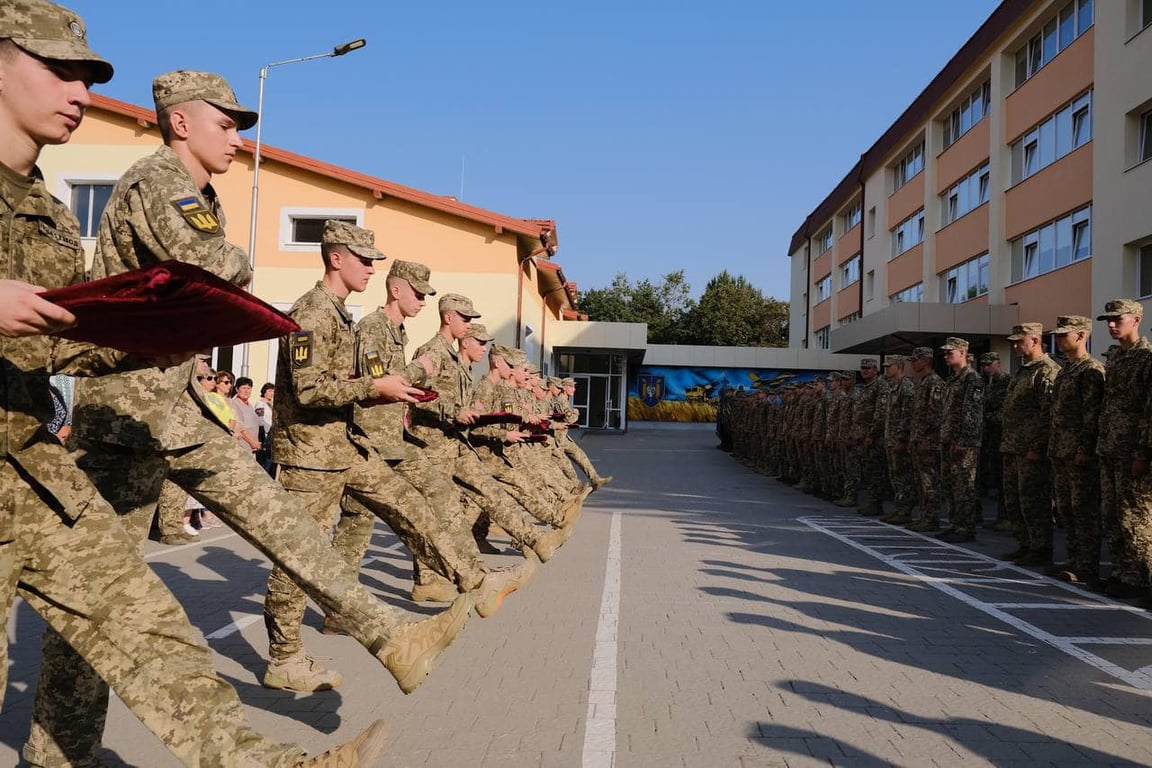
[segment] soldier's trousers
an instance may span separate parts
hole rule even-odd
[[[172,483],[166,481],[163,485],[157,506],[157,515],[158,527],[161,535],[171,535],[184,533],[184,516],[188,494],[184,490]]]
[[[1142,559],[1146,567],[1152,564],[1152,550],[1148,550],[1149,542],[1144,540],[1145,549],[1141,550],[1140,536],[1141,528],[1148,534],[1149,519],[1152,514],[1152,480],[1149,476],[1139,479],[1132,477],[1130,456],[1103,456],[1101,460],[1101,501],[1103,530],[1109,546],[1111,564],[1111,577],[1130,585],[1138,585],[1140,581],[1140,563]]]
[[[848,444],[842,451],[844,464],[843,469],[844,474],[843,491],[842,497],[856,503],[858,499],[861,483],[861,446],[853,441]]]
[[[873,445],[861,447],[861,470],[863,478],[863,484],[867,492],[868,504],[882,507],[887,479],[887,465],[885,449],[881,445],[874,443]]]
[[[251,452],[222,429],[203,444],[183,450],[161,453],[128,451],[108,445],[95,446],[77,456],[77,463],[116,511],[133,543],[145,537],[165,476],[186,490],[272,561],[290,579],[303,586],[325,613],[334,616],[366,649],[379,648],[405,621],[403,614],[376,599],[369,590],[359,584],[357,573],[332,549],[329,536],[304,509],[302,504],[271,478],[251,459]],[[49,629],[45,636],[42,668],[34,708],[34,720],[29,743],[42,754],[94,754],[99,747],[108,691],[98,680],[95,672]]]
[[[545,495],[536,485],[531,476],[517,471],[504,457],[503,448],[493,447],[477,443],[476,450],[483,466],[510,496],[533,517],[550,525],[558,526],[563,522],[560,512],[560,506],[550,494]]]
[[[478,508],[515,540],[530,546],[536,544],[539,538],[547,529],[534,524],[530,517],[504,485],[496,481],[490,468],[469,448],[463,446],[455,463],[454,478]]]
[[[941,484],[940,457],[938,450],[923,451],[916,449],[913,455],[913,465],[917,480],[918,499],[920,508],[919,518],[932,522],[939,522],[939,489]]]
[[[109,684],[132,713],[186,765],[199,767],[292,766],[305,754],[296,746],[273,743],[252,729],[235,690],[215,673],[211,653],[172,594],[142,559],[136,541],[59,445],[54,474],[71,474],[74,501],[58,501],[9,461],[0,463],[0,523],[12,523],[0,533],[0,619],[6,626],[16,592],[45,619],[52,630],[45,637],[46,649],[66,650],[68,654],[52,654],[41,672],[38,695],[62,705],[50,711],[51,719],[41,720],[23,754],[33,766],[74,766],[92,760],[104,726],[104,708],[72,707],[73,700],[105,702]],[[0,704],[7,684],[7,643],[0,647]]]
[[[1077,466],[1069,456],[1052,464],[1053,493],[1057,514],[1064,525],[1067,536],[1068,559],[1072,568],[1080,577],[1093,578],[1098,577],[1101,552],[1100,468],[1094,459],[1087,466]]]
[[[1051,551],[1053,534],[1051,487],[1049,479],[1049,464],[1046,458],[1030,462],[1024,455],[1004,453],[1003,478],[1005,510],[1008,517],[1017,521],[1015,536],[1021,547],[1043,553]]]
[[[478,585],[487,572],[470,535],[470,526],[449,529],[446,522],[411,480],[382,460],[373,458],[359,460],[346,470],[317,470],[281,465],[281,482],[302,504],[310,520],[325,520],[331,525],[335,510],[346,495],[388,524],[414,555],[466,591]],[[269,653],[274,660],[287,658],[302,650],[299,633],[306,605],[305,595],[290,574],[275,566],[269,577],[264,611],[270,646]],[[344,562],[336,552],[355,553],[357,563],[362,558],[371,529],[365,525],[365,516],[343,515],[340,520],[330,553]],[[334,613],[333,618],[343,627],[345,619]]]
[[[917,503],[917,480],[911,456],[907,451],[897,452],[893,449],[889,448],[887,452],[888,458],[888,471],[892,486],[895,499],[895,514],[910,515]]]
[[[943,473],[947,475],[946,487],[950,497],[950,509],[949,518],[951,527],[960,532],[973,532],[980,519],[980,501],[976,481],[979,459],[979,449],[975,447],[952,447],[943,457],[942,466]]]

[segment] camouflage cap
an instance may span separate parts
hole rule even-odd
[[[842,371],[840,374],[842,380],[852,382],[856,382],[857,378],[857,373],[854,371]]]
[[[374,246],[374,235],[372,231],[341,220],[330,219],[325,222],[321,243],[331,245],[341,245],[346,247],[357,256],[374,260],[383,260],[388,258]]]
[[[430,269],[425,265],[415,262],[400,260],[395,260],[392,265],[388,277],[396,277],[406,280],[416,292],[426,295],[436,295],[436,292],[428,282],[430,275]]]
[[[488,331],[485,325],[481,323],[472,323],[469,328],[464,334],[464,338],[471,338],[479,340],[486,344],[493,341],[494,337]]]
[[[994,363],[1001,361],[1000,355],[996,352],[986,352],[979,356],[979,362],[981,365]]]
[[[875,358],[863,358],[860,363],[860,367],[861,369],[870,367],[875,369],[879,369],[878,360]]]
[[[177,70],[159,75],[154,79],[152,87],[155,108],[158,113],[179,104],[194,101],[204,101],[235,118],[239,130],[244,130],[253,127],[258,120],[258,112],[239,104],[233,90],[223,77],[213,73],[189,70]]]
[[[913,349],[911,353],[908,357],[909,360],[932,359],[934,358],[934,352],[930,347],[920,346]]]
[[[1081,316],[1058,316],[1056,326],[1050,333],[1060,335],[1080,331],[1091,332],[1092,326],[1092,321],[1089,317]]]
[[[471,299],[460,294],[450,293],[440,297],[438,305],[438,311],[442,313],[450,311],[454,311],[466,319],[480,318],[481,314],[475,311],[473,304]]]
[[[576,380],[571,377],[565,377],[561,379],[561,384],[564,388],[569,386],[576,387]]]
[[[947,337],[944,344],[939,347],[940,350],[945,351],[958,350],[967,352],[969,346],[969,342],[963,338],[955,337]]]
[[[1043,324],[1038,322],[1029,322],[1013,326],[1011,335],[1007,336],[1007,340],[1014,341],[1020,340],[1029,335],[1039,335],[1043,334]]]
[[[1103,320],[1116,319],[1122,315],[1127,314],[1142,318],[1143,314],[1143,307],[1140,302],[1130,299],[1121,298],[1106,302],[1104,313],[1098,316],[1096,320]]]
[[[112,78],[114,71],[111,64],[94,53],[88,46],[86,39],[86,28],[81,18],[68,8],[42,0],[6,0],[0,7],[0,38],[8,38],[19,47],[29,53],[42,58],[70,62],[82,62],[89,66],[93,81],[97,83],[106,83]]]
[[[903,355],[895,354],[891,355],[886,355],[884,363],[885,367],[896,365],[895,366],[902,365],[905,359]]]
[[[490,357],[498,357],[511,365],[515,355],[515,350],[502,344],[496,343],[490,345],[489,353]]]
[[[552,376],[547,378],[547,383],[549,388],[553,388],[560,389],[562,386],[562,380],[558,377]]]

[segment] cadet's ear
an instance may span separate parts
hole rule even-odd
[[[169,109],[168,116],[170,129],[169,134],[171,138],[177,138],[185,141],[189,135],[189,114],[186,105],[178,105]]]

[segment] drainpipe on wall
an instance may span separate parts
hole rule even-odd
[[[804,349],[811,349],[809,341],[811,330],[811,322],[810,311],[813,306],[812,296],[810,252],[810,238],[806,238],[805,251],[805,289],[804,293],[806,304],[804,315]]]
[[[531,256],[518,259],[517,301],[515,344],[517,348],[521,347],[522,337],[523,313],[523,296],[524,266],[526,261],[530,261]]]
[[[865,235],[864,230],[865,226],[865,186],[863,176],[863,166],[861,163],[861,172],[859,181],[861,194],[860,202],[861,208],[861,219],[859,223],[860,230],[859,243],[859,252],[861,261],[860,266],[861,274],[859,290],[859,310],[862,320],[864,312],[864,286],[867,276],[864,266],[863,254]],[[873,292],[876,287],[873,284]]]

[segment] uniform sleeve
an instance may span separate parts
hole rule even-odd
[[[1099,425],[1103,401],[1105,384],[1104,371],[1099,368],[1091,367],[1080,377],[1079,386],[1079,397],[1082,408],[1082,427],[1077,439],[1077,451],[1089,455],[1094,455],[1096,448],[1099,431]]]
[[[1052,395],[1055,378],[1059,370],[1057,366],[1053,365],[1044,367],[1034,378],[1034,387],[1038,410],[1038,417],[1035,421],[1036,429],[1031,445],[1036,447],[1029,449],[1047,453],[1051,413]]]
[[[954,440],[955,444],[967,447],[978,447],[981,442],[983,422],[983,413],[985,389],[982,379],[977,375],[966,376],[966,385],[961,393],[962,401],[958,406],[961,413],[959,427]]]
[[[292,318],[301,326],[302,330],[282,339],[281,344],[287,344],[293,386],[298,403],[305,408],[336,408],[346,406],[370,398],[373,393],[372,379],[367,377],[352,379],[350,370],[335,370],[338,364],[333,353],[340,342],[331,324],[306,312]]]

